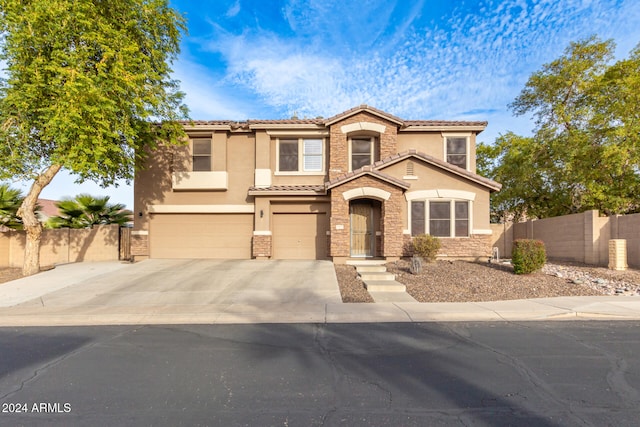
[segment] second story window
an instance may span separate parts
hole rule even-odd
[[[446,161],[449,163],[464,169],[468,169],[467,160],[467,137],[460,137],[456,136],[454,137],[448,136],[450,137],[446,137]]]
[[[323,139],[308,139],[300,138],[298,139],[280,139],[278,142],[278,172],[322,172],[324,161]]]
[[[351,141],[351,169],[352,171],[373,163],[374,161],[374,138],[353,138]]]
[[[205,138],[193,138],[192,141],[192,171],[211,171],[211,139]]]

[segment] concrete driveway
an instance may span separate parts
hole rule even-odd
[[[244,324],[246,314],[255,316],[261,313],[274,321],[292,311],[303,317],[300,321],[314,320],[316,316],[324,317],[325,304],[342,303],[332,262],[327,261],[189,260],[165,260],[153,259],[134,264],[108,263],[83,263],[63,265],[53,270],[5,284],[0,286],[0,305],[2,314],[20,316],[25,322],[29,315],[53,318],[53,323],[72,324],[76,322],[64,322],[74,316],[82,316],[91,324],[140,322],[140,316],[153,315],[182,316],[184,321],[197,320],[197,316],[204,316],[214,321],[233,321],[233,316],[238,315]],[[254,321],[272,321],[253,317]],[[91,315],[95,315],[96,322],[91,322]],[[60,316],[60,322],[55,321],[55,316]],[[219,318],[226,315],[232,317],[224,319]]]

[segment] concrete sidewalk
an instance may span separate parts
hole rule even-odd
[[[118,325],[123,324],[222,324],[271,323],[337,323],[471,321],[520,321],[590,319],[640,320],[640,297],[605,296],[601,297],[568,297],[473,303],[382,303],[362,304],[341,302],[331,262],[261,261],[149,260],[134,265],[113,262],[60,265],[54,270],[0,285],[0,326]]]

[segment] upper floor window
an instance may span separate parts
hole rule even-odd
[[[324,159],[323,139],[306,139],[300,138],[298,139],[280,139],[278,142],[278,172],[323,172]]]
[[[211,146],[211,139],[205,138],[192,138],[192,171],[211,171],[211,153],[212,155]]]
[[[438,237],[469,237],[469,201],[448,200],[446,201],[439,200],[411,201],[411,233],[413,236],[425,233]]]
[[[445,136],[446,146],[446,161],[449,163],[464,169],[468,169],[468,137],[464,136]]]
[[[373,137],[360,137],[351,139],[351,162],[350,166],[352,171],[374,163],[374,155],[375,141]]]

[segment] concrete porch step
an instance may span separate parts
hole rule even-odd
[[[364,282],[371,281],[395,281],[395,274],[391,273],[385,271],[383,272],[358,272],[361,278]]]
[[[374,265],[372,266],[356,266],[356,269],[358,273],[386,272],[386,267],[383,265]]]
[[[369,293],[376,303],[389,302],[417,302],[412,296],[405,292],[383,292],[369,291]]]
[[[358,266],[378,266],[382,265],[383,267],[386,263],[386,260],[364,259],[348,259],[346,262],[347,265]]]
[[[364,282],[365,288],[370,292],[406,292],[406,286],[396,281],[380,281],[370,280]]]

